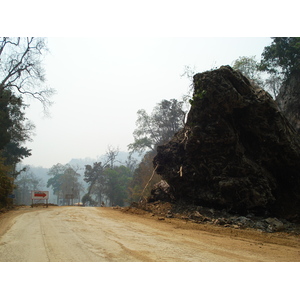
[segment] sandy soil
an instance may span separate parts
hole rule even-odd
[[[106,208],[78,207],[60,207],[36,208],[25,207],[0,215],[0,261],[29,262],[45,262],[49,261],[80,262],[145,262],[149,261],[162,262],[189,262],[258,261],[300,261],[300,237],[284,233],[265,233],[253,230],[246,230],[227,228],[212,225],[196,224],[177,219],[158,220],[158,218],[149,214],[139,215],[127,214],[118,209]]]

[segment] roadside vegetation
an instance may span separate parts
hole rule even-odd
[[[26,157],[31,156],[31,150],[23,146],[25,141],[30,140],[35,126],[26,118],[25,110],[30,106],[26,100],[30,98],[39,101],[46,112],[51,103],[49,99],[55,91],[45,86],[45,74],[42,64],[42,57],[47,51],[46,40],[42,38],[27,37],[23,38],[19,37],[18,38],[0,37],[0,208],[12,206],[13,198],[12,194],[15,187],[15,180],[21,172],[17,172],[16,165]]]

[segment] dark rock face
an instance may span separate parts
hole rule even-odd
[[[300,141],[296,132],[284,116],[279,111],[277,105],[266,91],[255,89],[246,77],[226,66],[216,70],[194,75],[194,94],[192,106],[185,127],[173,137],[170,142],[158,148],[158,152],[153,162],[154,166],[158,165],[157,171],[169,185],[172,194],[178,202],[182,201],[193,204],[217,208],[239,213],[270,214],[300,221]]]
[[[283,84],[277,97],[276,100],[280,109],[294,127],[299,135],[300,131],[300,84],[299,86],[300,80],[300,72],[295,72],[291,74],[291,75],[289,80]]]
[[[174,202],[174,197],[171,192],[169,184],[166,181],[162,180],[160,182],[156,183],[153,187],[151,191],[151,195],[147,200],[148,203],[154,202],[158,200],[161,201],[170,202]]]

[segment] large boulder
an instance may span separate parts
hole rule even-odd
[[[194,75],[194,94],[191,107],[185,127],[173,137],[169,143],[158,147],[158,152],[153,161],[154,166],[158,166],[156,171],[166,180],[176,201],[217,208],[239,213],[250,213],[278,216],[299,221],[300,217],[300,140],[295,130],[279,110],[276,103],[268,93],[253,86],[246,77],[228,66],[224,66],[219,69]]]

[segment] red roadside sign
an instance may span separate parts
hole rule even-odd
[[[32,195],[32,200],[40,200],[45,199],[43,200],[48,200],[49,196],[49,191],[32,191],[31,197]]]
[[[42,198],[46,197],[47,194],[43,192],[44,193],[37,192],[39,193],[34,193],[34,197],[44,197]]]

